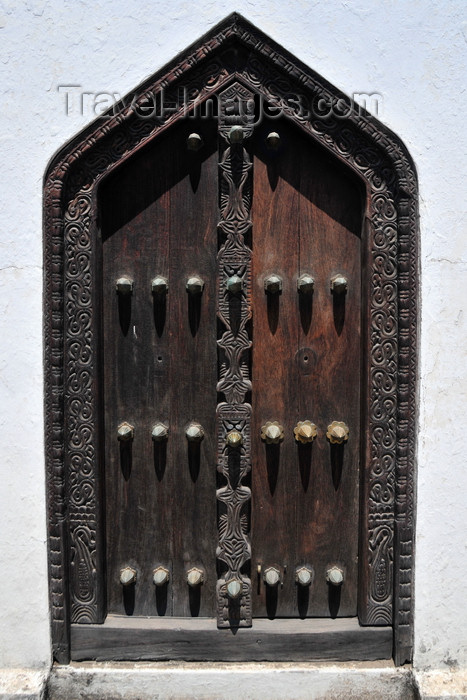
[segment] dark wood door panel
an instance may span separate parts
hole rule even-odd
[[[217,161],[215,128],[205,121],[200,127],[205,145],[195,158],[186,153],[186,138],[193,123],[179,128],[121,168],[102,188],[100,202],[103,245],[104,359],[108,611],[138,615],[211,615],[214,607],[216,522],[215,507],[215,439],[216,369],[215,274],[217,206]],[[207,575],[199,595],[193,595],[186,582],[186,571],[193,565],[206,570]],[[206,438],[190,452],[184,430],[192,420],[202,424]],[[128,300],[119,300],[115,290],[115,280],[125,274],[134,280],[134,292]],[[117,425],[125,420],[135,427],[134,440],[122,449],[116,438]],[[206,281],[202,296],[194,301],[186,291],[186,280],[195,273]],[[124,590],[118,580],[121,567],[131,565],[139,572],[136,585]],[[160,564],[170,569],[170,585],[156,589],[152,582],[152,570]],[[152,443],[151,429],[157,421],[169,426],[168,443]],[[168,278],[168,295],[152,295],[150,282],[157,274]]]
[[[203,132],[204,140],[208,139],[209,154],[203,158],[201,153],[187,154],[185,148],[180,149],[180,168],[191,157],[195,177],[188,177],[184,187],[177,188],[172,192],[171,213],[173,218],[170,257],[170,276],[174,292],[169,294],[170,333],[169,337],[170,355],[169,389],[171,393],[172,455],[173,468],[171,481],[172,499],[165,506],[171,510],[173,549],[173,580],[170,586],[173,598],[173,614],[177,616],[212,616],[215,605],[216,576],[215,555],[217,532],[215,493],[216,485],[216,427],[215,414],[217,401],[216,294],[216,268],[218,208],[217,204],[218,190],[217,135],[215,125],[208,135]],[[199,423],[204,431],[204,438],[200,444],[186,442],[185,429],[193,421]],[[195,588],[188,588],[185,575],[191,567],[198,567],[204,571],[204,584]],[[187,278],[197,275],[205,282],[202,295],[191,296],[185,290]],[[195,178],[199,169],[199,183]]]
[[[256,134],[253,209],[253,275],[255,295],[253,305],[253,488],[252,525],[253,571],[278,564],[283,580],[275,592],[259,581],[254,601],[256,616],[356,615],[360,423],[361,305],[361,247],[362,201],[358,187],[342,168],[285,121],[264,123]],[[269,447],[260,441],[260,426],[267,420],[278,420],[286,429],[283,444]],[[318,426],[318,436],[312,445],[297,445],[292,432],[298,420],[309,420]],[[331,446],[326,437],[327,426],[335,420],[348,424],[351,438],[344,446]],[[269,271],[283,275],[283,292],[274,301],[265,295],[261,280]],[[296,586],[295,567],[303,565],[313,566],[316,579],[309,590]],[[334,564],[344,568],[345,582],[341,589],[330,588],[326,582],[326,569]],[[348,279],[348,292],[341,299],[331,293],[330,279],[339,272]],[[313,295],[298,294],[297,278],[306,272],[316,280]],[[278,130],[282,144],[276,153],[263,147],[268,131]]]
[[[186,152],[187,127],[181,128],[128,163],[101,188],[100,213],[103,248],[104,348],[108,608],[116,614],[193,616],[214,614],[216,577],[215,420],[217,369],[216,340],[216,279],[218,178],[215,128],[205,121],[189,126],[202,132],[205,146],[198,154]],[[253,348],[252,353],[252,563],[255,615],[274,617],[356,615],[360,406],[360,358],[361,194],[344,170],[285,121],[273,122],[282,139],[278,153],[266,150],[264,140],[273,123],[260,125],[255,138],[252,255]],[[335,419],[348,424],[352,438],[342,449],[332,447],[326,439],[326,427]],[[297,421],[309,419],[319,427],[314,445],[297,445],[293,432]],[[261,425],[275,419],[286,429],[281,445],[267,445],[260,439]],[[325,570],[334,563],[344,569],[346,579],[339,596],[326,584]],[[294,570],[301,565],[313,566],[315,580],[310,590],[297,587]],[[190,421],[200,422],[206,435],[199,446],[188,444],[184,432]],[[348,279],[348,292],[341,301],[331,294],[330,279],[338,272]],[[134,280],[133,294],[125,301],[116,295],[115,280],[124,274]],[[280,587],[271,591],[261,579],[266,567],[279,566],[282,578]],[[135,427],[135,439],[128,445],[117,442],[116,429],[123,420]],[[123,589],[118,579],[122,567],[133,566],[139,574],[136,586]],[[185,574],[193,565],[204,570],[205,581],[199,589],[189,589]],[[307,272],[315,278],[314,294],[307,297],[297,292],[297,278]],[[281,295],[265,294],[264,279],[273,272],[284,280]],[[150,430],[156,421],[169,425],[168,443],[152,443]],[[185,290],[186,280],[196,274],[206,282],[202,296],[192,297]],[[155,589],[151,573],[156,566],[168,567],[170,585]],[[168,295],[152,295],[150,282],[157,274],[168,278]]]
[[[300,372],[300,414],[315,422],[319,429],[318,438],[312,446],[313,454],[310,465],[304,464],[303,470],[309,469],[313,479],[308,499],[303,495],[299,502],[301,526],[297,534],[303,558],[311,551],[316,562],[311,608],[314,614],[349,616],[357,613],[358,561],[358,535],[360,423],[361,349],[361,259],[362,200],[359,189],[343,169],[309,141],[305,141],[300,148],[301,197],[300,204],[300,273],[309,272],[316,279],[310,314],[302,313],[299,328],[299,350],[309,355],[308,367]],[[331,445],[326,438],[327,426],[334,421],[344,421],[351,431],[348,442],[343,445]],[[345,576],[344,584],[339,588],[330,587],[325,581],[325,570],[332,565],[342,566]],[[346,294],[331,294],[330,280],[339,273],[349,281]]]
[[[252,275],[253,337],[252,364],[252,571],[258,576],[253,592],[253,610],[256,615],[287,616],[296,614],[293,604],[293,586],[289,583],[291,566],[297,559],[297,541],[293,534],[298,527],[295,497],[298,485],[296,472],[293,468],[296,452],[293,437],[293,428],[298,418],[298,378],[294,358],[298,345],[298,325],[296,299],[296,274],[299,262],[299,184],[296,178],[296,164],[290,153],[274,158],[254,159],[254,192],[252,209],[253,235]],[[285,429],[286,437],[281,444],[265,444],[261,439],[261,426],[268,421],[278,421]],[[283,588],[269,590],[262,581],[262,576],[266,568],[278,565],[283,576]],[[266,294],[264,286],[265,277],[277,273],[282,279],[283,288],[281,294]]]

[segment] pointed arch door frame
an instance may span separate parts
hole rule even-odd
[[[364,306],[363,342],[366,362],[363,419],[359,598],[359,622],[363,629],[393,627],[395,663],[410,661],[412,648],[415,437],[416,420],[418,188],[415,167],[404,145],[391,131],[240,16],[232,14],[119,103],[115,108],[92,124],[57,153],[47,168],[44,186],[44,304],[46,455],[49,534],[50,587],[54,656],[63,663],[70,659],[70,636],[76,626],[89,629],[104,622],[106,616],[102,474],[99,470],[102,437],[99,374],[99,329],[97,189],[104,176],[195,109],[202,109],[234,81],[277,110],[354,172],[366,186]]]

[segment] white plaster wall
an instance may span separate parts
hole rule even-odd
[[[467,239],[465,228],[466,137],[465,46],[467,32],[465,0],[255,0],[238,0],[234,6],[208,1],[169,0],[165,3],[128,0],[10,0],[0,2],[0,134],[1,204],[0,220],[1,424],[2,428],[0,560],[6,568],[0,588],[0,666],[46,667],[50,660],[46,576],[44,469],[42,423],[41,268],[41,183],[46,164],[55,151],[94,117],[87,98],[83,115],[74,103],[66,115],[64,93],[56,91],[59,85],[80,84],[82,91],[126,93],[226,15],[235,9],[345,92],[379,93],[384,100],[378,116],[406,142],[418,168],[421,196],[421,266],[422,270],[420,420],[418,501],[415,664],[421,668],[467,666],[467,607],[465,602],[467,478],[462,422],[467,411],[465,282],[467,271]]]

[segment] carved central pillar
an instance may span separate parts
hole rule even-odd
[[[226,399],[217,405],[217,434],[218,438],[217,469],[220,475],[220,483],[217,491],[219,540],[216,556],[220,562],[217,589],[217,627],[243,626],[248,628],[252,623],[251,580],[249,568],[251,558],[249,510],[252,490],[242,482],[251,469],[251,405],[246,401],[251,388],[249,361],[250,339],[248,324],[251,317],[251,250],[246,242],[251,235],[252,162],[246,145],[253,132],[254,110],[253,94],[237,82],[220,94],[219,125],[220,149],[220,205],[218,269],[218,315],[221,325],[218,339],[219,361],[219,379],[217,390]]]

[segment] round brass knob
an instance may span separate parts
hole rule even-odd
[[[344,422],[334,421],[328,426],[326,436],[332,444],[341,444],[347,441],[349,437],[349,428]]]
[[[160,567],[155,568],[153,572],[153,583],[157,586],[162,586],[168,583],[169,579],[169,570],[162,566],[158,566]]]
[[[168,437],[168,427],[162,423],[157,423],[153,426],[152,433],[152,440],[155,442],[160,442],[165,441]]]
[[[242,592],[242,582],[238,579],[231,579],[227,582],[226,587],[227,594],[230,598],[234,599],[238,598]]]
[[[123,422],[118,426],[117,433],[119,441],[128,441],[133,439],[134,435],[134,427],[127,422]]]
[[[128,277],[124,276],[116,280],[116,289],[117,293],[123,296],[127,296],[131,294],[133,290],[133,280]]]
[[[235,430],[233,430],[226,434],[226,443],[231,447],[239,447],[243,442],[242,434]]]
[[[272,274],[265,278],[264,283],[264,288],[266,293],[272,294],[276,294],[282,292],[282,280],[280,276],[275,274]]]
[[[309,294],[313,293],[314,289],[314,279],[311,275],[307,274],[302,274],[297,281],[297,288],[300,293],[305,294]]]
[[[157,276],[152,280],[151,285],[152,293],[155,294],[160,294],[160,295],[168,293],[168,279],[162,276]]]
[[[204,574],[202,570],[196,567],[192,567],[194,568],[189,569],[187,573],[187,582],[189,586],[194,587],[201,585],[204,580]]]
[[[263,577],[265,583],[270,586],[274,587],[278,585],[280,581],[280,570],[276,567],[269,567],[264,570]]]
[[[185,433],[188,441],[193,442],[201,442],[204,437],[204,431],[202,427],[199,423],[192,422],[187,428]]]
[[[302,586],[307,586],[311,585],[313,578],[313,572],[311,568],[306,566],[302,566],[297,568],[295,574],[297,583]]]
[[[266,138],[266,143],[268,148],[272,150],[277,150],[280,144],[280,137],[278,133],[276,132],[270,132]]]
[[[261,428],[261,439],[263,440],[268,444],[276,444],[281,442],[284,438],[284,431],[283,426],[276,421],[267,421]]]
[[[243,279],[237,275],[233,275],[227,279],[226,286],[229,292],[233,294],[237,294],[242,291],[243,287]]]
[[[201,278],[197,276],[193,276],[188,279],[186,283],[186,289],[189,293],[194,295],[202,293],[204,288],[204,282]]]
[[[346,294],[348,287],[348,282],[346,278],[342,275],[337,275],[332,277],[330,282],[331,292],[335,294]]]
[[[202,137],[196,133],[191,133],[187,138],[186,144],[188,150],[193,151],[198,151],[202,147],[203,143]]]
[[[326,571],[326,581],[332,585],[339,586],[343,583],[344,579],[344,573],[342,569],[336,566],[333,566]]]
[[[235,144],[243,142],[244,136],[244,128],[240,125],[233,125],[229,131],[228,136],[230,143]]]
[[[309,420],[299,421],[294,429],[294,432],[296,441],[304,444],[313,442],[313,441],[317,436],[317,426]]]
[[[129,566],[128,566],[120,570],[120,582],[123,586],[127,586],[131,585],[135,583],[137,578],[137,574],[136,570]]]

